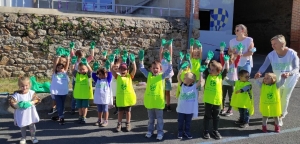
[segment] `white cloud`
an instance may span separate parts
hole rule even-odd
[[[225,4],[230,4],[234,3],[234,0],[222,0],[222,3]],[[201,0],[200,1],[201,3]]]

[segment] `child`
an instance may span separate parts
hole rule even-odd
[[[50,92],[51,90],[51,95],[54,95],[56,103],[57,104],[56,107],[58,111],[58,116],[55,116],[51,118],[52,120],[57,121],[59,118],[59,123],[60,125],[64,125],[65,124],[64,119],[64,105],[66,97],[69,92],[69,88],[68,86],[69,82],[69,78],[67,72],[69,65],[70,59],[68,56],[66,65],[62,64],[63,63],[58,63],[59,59],[59,57],[57,57],[55,62],[54,65],[56,66],[54,70],[53,68],[53,73],[51,81]]]
[[[279,88],[284,84],[286,80],[284,76],[283,77],[284,74],[281,75],[281,78],[279,82],[277,82],[276,75],[273,73],[266,73],[264,78],[262,83],[257,79],[256,78],[256,82],[259,86],[261,88],[260,101],[259,105],[260,111],[263,117],[262,127],[262,131],[265,132],[267,132],[267,122],[269,117],[273,117],[273,118],[275,122],[275,132],[280,132],[279,119],[282,113],[281,107],[280,92]]]
[[[182,70],[181,71],[181,75],[180,76],[181,82],[183,81],[184,81],[185,74],[189,72],[191,72],[190,67],[190,63],[186,61],[182,63],[182,59],[180,57],[180,60],[178,64],[178,69]],[[178,80],[178,83],[176,93],[176,98],[178,98],[180,94],[181,87],[181,83],[180,84]]]
[[[163,131],[163,110],[165,106],[164,91],[164,79],[169,76],[172,70],[172,58],[169,52],[167,52],[166,57],[166,59],[169,64],[168,68],[165,72],[161,73],[162,67],[161,63],[157,61],[154,61],[151,65],[150,72],[148,72],[144,67],[142,59],[140,62],[140,70],[147,79],[147,85],[146,90],[144,96],[144,104],[147,109],[148,113],[149,120],[148,123],[148,131],[146,135],[145,135],[148,139],[152,136],[154,129],[155,117],[157,120],[157,126],[156,124],[157,130],[157,140],[162,140],[164,132]]]
[[[165,79],[165,94],[167,106],[166,107],[167,112],[171,112],[170,99],[170,92],[172,89],[172,77],[174,74],[173,69],[170,74],[171,75],[168,75]],[[163,58],[163,50],[164,52],[163,45],[164,47],[163,43],[160,49],[160,53],[159,56],[160,56],[160,60],[162,68],[162,72],[164,72],[168,69],[169,65],[169,64],[166,59]],[[172,40],[171,40],[167,42],[169,46],[169,50],[171,56],[172,54]]]
[[[195,74],[196,76],[196,80],[199,81],[200,77],[200,75],[199,70],[201,65],[200,61],[202,60],[202,46],[200,42],[198,41],[200,40],[194,40],[193,37],[190,41],[190,52],[191,60],[190,58],[191,66],[191,72]],[[198,49],[194,49],[194,44],[196,44]]]
[[[192,118],[196,118],[198,115],[198,90],[197,88],[201,85],[201,81],[200,80],[196,83],[195,84],[196,78],[196,77],[193,73],[189,72],[184,75],[184,79],[185,80],[181,81],[182,70],[180,70],[177,76],[178,82],[180,83],[181,87],[180,95],[178,99],[177,111],[178,113],[178,138],[182,140],[183,134],[188,138],[191,139],[192,137],[191,132],[190,134],[190,129]],[[183,126],[185,127],[183,132]]]
[[[204,120],[203,124],[204,126],[204,131],[203,136],[206,140],[210,138],[209,130],[208,132],[209,127],[209,123],[210,119],[213,119],[213,131],[212,133],[216,139],[220,139],[222,138],[219,132],[218,133],[219,116],[220,110],[222,103],[222,80],[226,77],[228,70],[229,64],[229,57],[225,56],[226,60],[225,61],[225,68],[222,73],[222,65],[218,62],[214,60],[208,63],[208,69],[206,69],[203,73],[203,77],[205,81],[203,100],[205,105]],[[213,55],[213,51],[209,51],[208,55]],[[201,71],[203,71],[202,67],[204,66],[201,66]],[[211,57],[208,57],[210,58],[206,61],[209,61]]]
[[[112,78],[111,84],[112,94],[114,98],[114,104],[115,110],[114,115],[118,114],[118,108],[116,104],[116,92],[117,82],[116,78]],[[115,61],[112,67],[113,71],[117,71],[119,70],[119,66],[120,64],[118,63],[118,59],[115,59]],[[117,74],[118,75],[119,75],[118,71]]]
[[[97,104],[98,114],[98,121],[94,124],[97,126],[106,127],[108,124],[108,118],[109,114],[108,109],[109,106],[113,105],[113,101],[112,92],[110,84],[112,79],[112,74],[110,71],[110,69],[109,68],[107,73],[107,70],[105,68],[101,68],[97,70],[97,73],[92,75],[93,78],[96,83],[95,85],[94,98],[94,103]],[[104,113],[104,120],[102,120],[102,116]]]
[[[135,105],[136,103],[136,95],[134,89],[133,90],[132,79],[134,78],[136,71],[136,65],[134,59],[135,58],[131,59],[132,67],[133,68],[130,74],[128,73],[129,71],[126,63],[122,63],[119,67],[119,70],[118,70],[120,74],[118,75],[116,71],[113,70],[112,73],[114,78],[117,79],[116,99],[116,104],[118,108],[118,123],[116,129],[117,132],[120,132],[122,127],[122,120],[124,112],[126,112],[126,130],[128,133],[131,129],[130,121],[131,119],[131,106]]]
[[[227,93],[228,95],[229,103],[231,102],[232,92],[233,94],[234,87],[230,85],[224,80],[223,79],[222,91],[223,95],[222,104],[222,108],[219,115],[230,116],[233,114],[232,112],[232,108],[229,104],[229,106],[226,112],[225,109],[225,100]],[[234,54],[230,54],[229,57],[230,57],[229,62],[229,69],[227,75],[228,79],[232,81],[234,81],[238,80],[237,75],[237,69],[239,61],[241,56],[239,53],[236,58]],[[221,49],[220,56],[220,60],[223,67],[225,63],[224,60],[224,49],[221,48],[220,51]]]
[[[36,130],[35,123],[39,122],[39,116],[36,109],[35,105],[39,103],[41,101],[40,100],[37,96],[34,91],[30,90],[31,85],[30,80],[28,77],[20,77],[18,81],[19,90],[14,93],[9,99],[10,106],[15,109],[14,114],[14,119],[15,125],[19,126],[21,129],[21,133],[22,137],[20,141],[20,144],[26,144],[26,130],[27,126],[28,126],[30,130],[32,143],[38,143],[38,140],[35,135]]]
[[[253,97],[252,86],[250,82],[249,81],[250,75],[248,71],[246,70],[242,70],[238,72],[238,76],[239,80],[236,81],[226,80],[227,84],[228,83],[232,86],[234,86],[234,91],[230,104],[233,108],[237,108],[240,114],[239,120],[236,122],[234,122],[242,128],[250,127],[249,126],[250,115],[253,115],[254,113],[254,101]]]
[[[90,66],[88,64],[85,58],[82,58],[82,62],[79,63],[78,67],[78,71],[76,70],[74,70],[73,75],[76,80],[76,84],[77,83],[74,87],[74,91],[73,93],[74,97],[76,100],[76,107],[78,108],[79,114],[79,123],[84,124],[86,123],[86,118],[87,112],[89,105],[89,100],[92,99],[93,99],[93,91],[91,77],[92,70]]]

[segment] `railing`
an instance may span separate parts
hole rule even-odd
[[[177,15],[178,14],[182,14],[184,13],[184,9],[160,7],[141,6],[133,5],[128,5],[109,3],[111,4],[105,3],[95,3],[83,2],[67,0],[37,0],[37,8],[42,8],[58,9],[64,11],[80,11],[99,12],[103,12],[121,14],[130,14],[139,9],[143,9],[142,13],[147,15],[166,16],[171,16],[175,10]],[[24,6],[24,0],[22,0],[23,2],[23,8]],[[43,6],[41,7],[41,3],[43,3]],[[47,6],[44,5],[49,5]]]

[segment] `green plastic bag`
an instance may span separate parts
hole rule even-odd
[[[35,91],[37,93],[50,93],[50,82],[46,82],[42,83],[37,82],[35,77],[33,76],[31,77],[30,78],[31,86],[31,90]]]

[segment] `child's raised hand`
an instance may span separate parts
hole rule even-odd
[[[186,69],[189,65],[189,64],[186,60],[181,66],[181,70]]]
[[[125,63],[126,63],[126,62],[128,58],[128,56],[126,55],[122,55],[122,62]]]
[[[230,56],[229,55],[225,55],[224,57],[224,61],[227,62],[229,62]]]
[[[105,66],[104,66],[106,70],[109,70],[110,68],[111,63],[108,61],[106,61],[105,64]]]
[[[76,56],[72,56],[71,63],[71,64],[75,65],[73,64],[76,64],[77,60],[77,57]]]
[[[135,55],[131,53],[129,57],[129,58],[131,62],[135,62]]]
[[[56,54],[57,56],[61,56],[64,55],[65,49],[61,47],[58,47],[56,50]]]
[[[119,48],[118,48],[114,50],[113,53],[114,54],[117,56],[121,53],[120,52]]]
[[[213,58],[214,54],[212,51],[208,51],[208,54],[207,59],[210,60]]]
[[[171,61],[171,57],[170,52],[167,51],[163,53],[163,55],[164,59],[166,59],[169,63]]]
[[[190,40],[190,46],[194,46],[195,42],[195,40],[196,39],[192,38]]]
[[[86,58],[81,58],[81,63],[85,65],[89,64],[88,63]]]
[[[186,59],[189,60],[190,60],[190,54],[188,52],[186,55]]]
[[[96,71],[99,69],[100,65],[98,61],[94,62],[93,66],[93,70]]]
[[[171,46],[173,41],[173,39],[172,39],[168,41],[167,40],[167,45]]]
[[[141,49],[138,54],[139,58],[139,61],[143,61],[144,59],[144,51],[145,50]]]
[[[225,46],[226,48],[226,43],[225,42],[221,42],[220,45],[220,51],[223,52],[224,52]]]
[[[105,49],[102,53],[103,57],[106,57],[107,55],[107,51]]]
[[[69,47],[72,49],[76,48],[75,47],[75,42],[70,42]]]
[[[204,72],[207,68],[207,66],[205,65],[201,65],[200,70],[199,68],[199,72]]]
[[[64,56],[69,57],[70,55],[70,50],[69,49],[65,49],[64,52]]]
[[[180,51],[179,56],[180,60],[183,60],[184,56],[183,52]]]
[[[108,57],[108,61],[111,63],[114,62],[115,58],[115,55],[114,54],[110,54]]]
[[[164,39],[162,39],[161,44],[161,46],[165,46],[167,43],[168,42]]]
[[[195,40],[195,43],[200,50],[202,47],[202,45],[199,40]]]
[[[92,41],[90,44],[90,49],[94,49],[96,44],[95,41]]]

